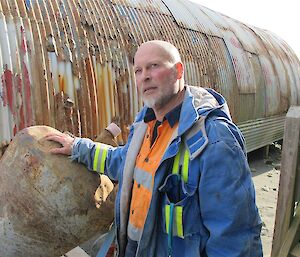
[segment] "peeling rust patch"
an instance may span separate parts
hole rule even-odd
[[[255,28],[203,7],[187,1],[155,0],[98,0],[78,2],[70,1],[20,1],[3,1],[1,14],[2,50],[1,63],[3,67],[0,107],[5,109],[0,111],[0,120],[9,128],[0,129],[0,140],[9,139],[21,129],[36,124],[49,125],[63,131],[67,130],[78,136],[94,138],[113,120],[118,119],[122,128],[121,141],[125,142],[128,135],[127,127],[133,122],[135,116],[142,106],[142,100],[135,92],[136,88],[133,70],[133,58],[138,45],[147,40],[158,39],[170,41],[179,49],[185,64],[185,79],[187,84],[212,88],[223,94],[227,100],[235,123],[285,113],[290,104],[300,104],[300,63],[296,55],[284,41],[270,32]],[[68,98],[72,101],[73,106],[65,102]],[[252,105],[261,107],[252,111]]]

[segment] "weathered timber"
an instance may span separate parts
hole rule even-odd
[[[299,193],[300,185],[299,180],[300,176],[299,167],[300,167],[299,160],[300,150],[299,152],[300,132],[300,106],[296,107],[291,107],[288,112],[286,117],[285,124],[283,144],[281,167],[281,171],[277,206],[273,240],[271,257],[283,257],[290,256],[291,253],[296,251],[297,247],[299,247],[300,231],[299,227],[300,221]]]

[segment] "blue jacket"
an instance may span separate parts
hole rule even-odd
[[[173,257],[257,257],[262,256],[262,249],[260,237],[261,223],[255,201],[255,193],[250,171],[246,157],[243,137],[237,126],[232,123],[226,102],[223,97],[212,90],[187,86],[179,121],[178,130],[171,141],[155,174],[153,194],[150,206],[136,256],[143,257],[159,256],[166,257],[170,249],[166,229],[166,205],[172,203],[173,199],[172,195],[179,190],[184,194],[178,201],[174,202],[175,206],[183,206],[182,219],[184,238],[173,236],[171,247]],[[76,139],[73,146],[72,159],[83,163],[91,170],[97,170],[106,174],[112,179],[119,181],[119,188],[115,205],[115,217],[117,226],[118,256],[123,257],[127,239],[127,223],[130,204],[133,173],[136,157],[139,151],[147,126],[143,120],[147,107],[144,107],[137,116],[135,121],[131,128],[127,144],[123,147],[109,148],[105,145],[95,143],[87,139]],[[187,183],[174,183],[170,169],[170,162],[178,152],[181,141],[189,151],[189,179]],[[95,161],[100,158],[101,166]]]

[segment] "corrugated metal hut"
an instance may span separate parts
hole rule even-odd
[[[126,140],[127,128],[142,105],[136,91],[133,70],[133,56],[138,45],[146,40],[159,39],[170,41],[180,49],[186,69],[186,82],[191,85],[214,88],[226,97],[234,120],[243,130],[249,151],[256,149],[282,137],[284,116],[289,106],[300,104],[300,62],[291,48],[281,39],[273,33],[240,22],[204,7],[184,0],[55,0],[51,1],[39,0],[0,0],[0,143],[11,138],[20,130],[28,126],[38,124],[49,125],[61,130],[68,130],[77,135],[93,138],[113,120],[119,123],[123,129],[122,140]]]

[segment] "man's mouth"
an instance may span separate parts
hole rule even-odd
[[[150,93],[155,90],[156,90],[156,87],[149,87],[145,89],[144,89],[143,93],[145,94]]]

